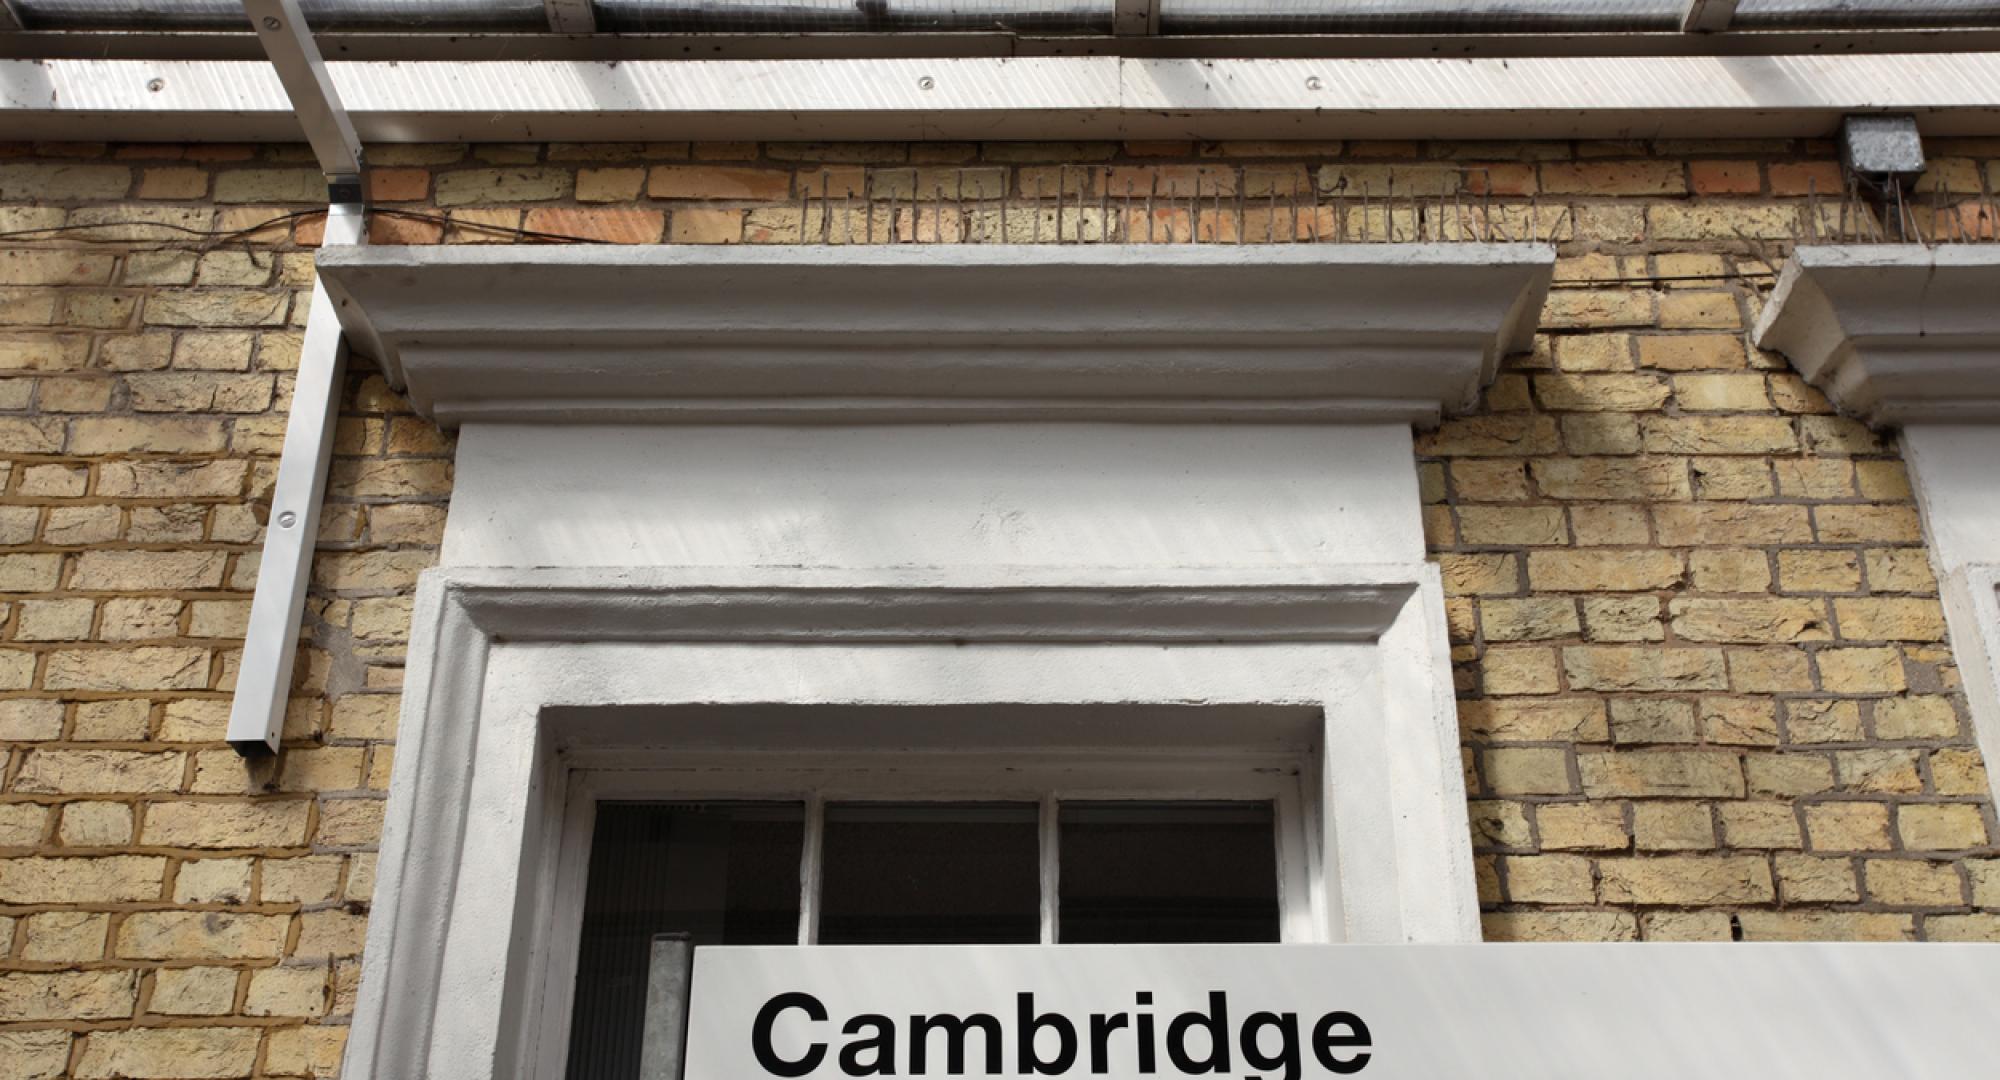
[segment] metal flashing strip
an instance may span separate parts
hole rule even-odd
[[[1916,55],[1702,56],[1482,59],[1150,59],[1095,57],[763,61],[651,61],[333,62],[326,66],[362,140],[379,142],[723,138],[731,139],[1458,138],[1799,137],[1832,135],[1848,112],[1913,113],[1928,135],[2000,134],[2000,52]],[[299,124],[276,75],[262,62],[53,60],[0,62],[0,137],[14,139],[295,140]]]

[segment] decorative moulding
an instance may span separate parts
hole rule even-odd
[[[338,302],[344,327],[420,408],[450,426],[464,421],[850,423],[1057,419],[1093,420],[1434,422],[1441,411],[1470,406],[1504,354],[1529,348],[1555,258],[1544,244],[1468,244],[1170,246],[1056,245],[699,247],[354,247],[322,251],[317,269]]]
[[[1931,247],[1910,245],[1800,246],[1785,267],[1752,336],[1758,346],[1784,353],[1806,380],[1821,388],[1837,405],[1876,424],[2000,422],[2000,247],[1968,244]]]

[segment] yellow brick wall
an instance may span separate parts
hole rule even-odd
[[[508,227],[632,242],[780,242],[799,235],[801,191],[847,190],[865,164],[910,165],[937,184],[965,165],[1018,193],[1068,178],[1093,190],[1217,191],[1242,169],[1266,190],[1425,178],[1536,216],[1561,236],[1563,258],[1535,352],[1510,361],[1478,410],[1418,439],[1428,535],[1447,580],[1474,835],[1489,938],[2000,938],[2000,869],[1992,815],[1902,465],[1893,442],[1837,415],[1778,358],[1748,349],[1743,332],[1808,200],[1839,185],[1828,144],[1768,143],[1304,144],[677,144],[375,147],[374,198],[416,216],[377,216],[377,242],[510,242]],[[352,1009],[415,576],[434,560],[451,483],[452,444],[364,369],[349,378],[296,695],[277,766],[246,764],[220,741],[295,364],[322,186],[300,147],[57,145],[0,147],[0,951],[0,1076],[331,1076]],[[2000,144],[1933,142],[1934,182],[1969,195]],[[1163,235],[1189,231],[1184,209],[1164,209]],[[1234,238],[1223,221],[1201,220],[1202,235]]]

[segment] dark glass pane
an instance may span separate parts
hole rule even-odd
[[[914,943],[1032,943],[1039,940],[1039,842],[1035,804],[910,804],[852,803],[825,807],[819,941],[826,944]]]
[[[697,944],[789,944],[798,940],[800,869],[804,832],[803,805],[779,803],[606,803],[598,805],[589,866],[567,1069],[568,1080],[633,1080],[638,1074],[651,938],[657,933],[687,932]]]
[[[1060,807],[1059,942],[1078,943],[1272,942],[1280,937],[1274,812],[1270,803],[1228,802],[1064,802]]]

